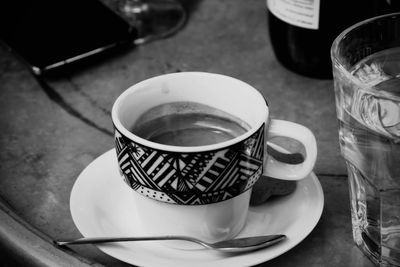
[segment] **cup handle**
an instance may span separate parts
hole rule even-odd
[[[284,180],[299,180],[308,176],[311,172],[315,164],[317,156],[317,146],[315,136],[309,129],[302,125],[292,122],[272,119],[269,126],[267,140],[268,146],[270,146],[276,150],[283,152],[282,148],[272,143],[268,143],[268,140],[274,137],[287,137],[298,141],[304,146],[306,155],[304,161],[298,164],[290,164],[279,161],[267,154],[264,160],[264,175]],[[266,144],[265,148],[267,148]]]

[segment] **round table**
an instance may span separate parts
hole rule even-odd
[[[258,89],[268,100],[272,118],[288,120],[303,124],[313,131],[317,139],[318,157],[314,171],[322,185],[325,197],[325,206],[319,223],[306,239],[288,252],[258,266],[374,266],[353,243],[352,237],[349,199],[346,168],[339,151],[333,81],[313,79],[298,75],[284,68],[276,59],[272,50],[268,35],[265,1],[246,0],[222,0],[184,1],[188,14],[188,20],[185,26],[173,36],[141,45],[77,68],[67,74],[48,78],[49,87],[43,87],[20,60],[3,46],[0,46],[0,157],[0,248],[0,261],[9,266],[129,266],[103,253],[92,244],[61,249],[52,244],[52,239],[81,237],[70,215],[69,200],[71,189],[80,172],[93,160],[114,146],[110,111],[115,98],[129,86],[144,79],[161,74],[182,71],[201,71],[225,74],[243,80]]]

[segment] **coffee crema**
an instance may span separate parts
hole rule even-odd
[[[188,102],[173,102],[160,105],[150,109],[140,116],[129,130],[136,135],[147,140],[161,144],[177,146],[200,146],[220,143],[237,137],[245,133],[250,129],[250,125],[233,115],[213,107],[195,102]]]

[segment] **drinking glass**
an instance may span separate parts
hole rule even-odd
[[[184,26],[187,20],[187,13],[182,1],[176,0],[100,0],[125,20],[138,31],[138,38],[133,42],[137,45],[168,37],[174,34]]]
[[[337,117],[339,122],[339,138],[341,153],[345,160],[347,167],[350,192],[352,226],[354,241],[361,249],[376,265],[385,266],[400,266],[400,13],[394,13],[365,20],[347,29],[336,38],[331,49]]]

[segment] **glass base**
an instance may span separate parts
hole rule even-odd
[[[400,188],[378,189],[372,182],[370,178],[366,177],[351,163],[347,163],[348,170],[351,202],[351,211],[353,230],[353,238],[358,247],[370,258],[372,262],[378,266],[400,266]]]

